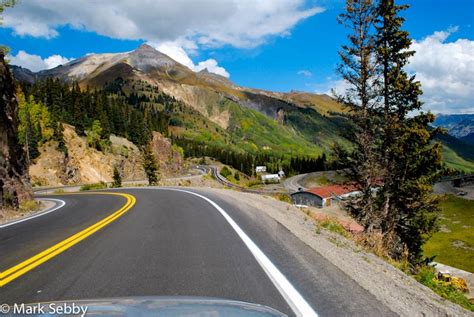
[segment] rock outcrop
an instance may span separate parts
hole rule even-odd
[[[118,167],[123,181],[142,180],[146,178],[142,166],[142,155],[138,148],[131,142],[123,138],[112,135],[110,138],[110,148],[106,151],[99,151],[88,146],[85,137],[78,136],[73,126],[63,124],[64,130],[63,132],[65,145],[68,150],[68,155],[58,150],[56,141],[49,141],[39,147],[40,156],[30,165],[29,174],[31,179],[31,183],[36,186],[57,186],[79,184],[87,184],[101,182],[111,182],[114,166]]]
[[[162,176],[174,176],[179,175],[185,171],[186,169],[184,158],[183,159],[184,155],[181,149],[173,146],[170,140],[158,132],[153,132],[153,136],[151,142],[151,148],[156,158],[159,165],[159,169]]]
[[[110,147],[104,152],[88,146],[85,137],[78,136],[73,126],[63,124],[65,145],[68,150],[68,155],[58,150],[56,141],[49,141],[39,147],[40,156],[30,165],[29,172],[31,183],[35,186],[57,186],[79,184],[85,184],[112,181],[113,167],[117,166],[121,174],[122,181],[135,181],[147,179],[143,169],[143,156],[139,148],[125,138],[111,135],[109,139]],[[159,133],[154,131],[151,143],[152,150],[159,164],[159,169],[162,177],[174,177],[182,174],[186,171],[186,166],[181,149],[172,145],[170,140]]]
[[[28,171],[25,159],[25,154],[17,139],[18,119],[18,106],[15,94],[15,88],[13,79],[9,69],[4,59],[3,53],[0,49],[0,92],[1,96],[0,101],[0,208],[5,207],[10,207],[17,208],[22,201],[32,199],[32,192],[28,177]]]

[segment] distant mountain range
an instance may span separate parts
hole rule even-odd
[[[452,114],[448,115],[444,114],[440,114],[436,116],[436,121],[432,124],[437,127],[441,127],[446,128],[449,134],[461,140],[469,143],[474,145],[474,114]]]
[[[235,149],[255,153],[265,151],[280,154],[289,153],[300,156],[326,154],[335,142],[349,144],[344,135],[348,129],[341,105],[327,95],[319,95],[299,92],[281,93],[241,87],[222,76],[204,70],[195,72],[164,54],[145,44],[133,51],[124,53],[88,55],[55,68],[34,73],[21,67],[12,67],[15,77],[20,80],[30,82],[51,76],[69,82],[77,81],[82,88],[87,87],[114,90],[119,89],[121,94],[144,96],[153,101],[156,97],[149,87],[156,87],[160,91],[182,102],[188,108],[172,114],[178,124],[172,128],[173,135],[207,142],[224,144]]]
[[[185,106],[171,110],[170,132],[173,136],[196,140],[211,145],[225,146],[233,150],[254,153],[271,153],[279,155],[304,156],[314,156],[329,152],[335,142],[345,145],[351,144],[346,137],[351,131],[351,125],[342,106],[329,96],[294,91],[285,93],[242,87],[233,83],[229,79],[205,70],[195,72],[164,54],[145,44],[133,51],[121,53],[88,55],[55,68],[34,73],[24,68],[12,66],[13,73],[18,80],[31,83],[37,80],[50,77],[57,78],[67,82],[77,82],[82,87],[98,88],[144,100],[142,106],[161,108],[155,89],[180,101]],[[443,143],[454,159],[453,166],[474,170],[474,155],[466,155],[450,148],[448,138]],[[459,131],[469,138],[468,128],[457,128],[452,131]]]

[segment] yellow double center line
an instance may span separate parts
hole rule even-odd
[[[86,193],[88,194],[109,195],[113,195],[125,197],[127,201],[125,205],[115,212],[91,226],[79,232],[49,248],[22,262],[0,273],[0,288],[17,278],[45,262],[59,254],[93,234],[102,228],[106,226],[121,216],[134,206],[136,199],[135,197],[129,194],[121,193],[115,193],[101,192],[99,193]]]

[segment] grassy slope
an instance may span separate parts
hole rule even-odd
[[[305,93],[298,93],[274,94],[276,99],[271,99],[267,106],[272,107],[280,103],[280,98],[298,106],[287,112],[285,125],[279,124],[274,120],[258,112],[239,105],[229,100],[222,102],[221,93],[233,96],[241,100],[246,99],[246,95],[241,91],[220,83],[204,82],[194,74],[191,76],[187,75],[182,78],[168,78],[178,82],[192,85],[200,88],[204,93],[197,97],[205,99],[205,103],[209,113],[220,113],[228,109],[231,114],[231,126],[226,130],[221,129],[207,118],[196,111],[186,110],[174,114],[185,122],[186,126],[172,129],[175,133],[211,144],[231,146],[235,149],[244,149],[254,153],[268,148],[280,154],[309,155],[318,155],[324,152],[329,153],[332,146],[336,141],[349,147],[349,142],[341,135],[341,131],[348,130],[346,120],[339,116],[333,114],[344,112],[343,108],[334,100],[328,96]],[[474,147],[468,146],[451,136],[442,136],[438,138],[444,143],[444,158],[448,166],[454,168],[470,172],[474,171]],[[140,93],[139,83],[132,90]],[[107,74],[106,78],[116,77],[117,74]],[[119,72],[126,73],[121,67],[117,67]],[[149,96],[154,97],[152,93],[141,91]],[[100,86],[99,80],[96,84]]]
[[[440,205],[441,209],[440,219],[441,231],[437,233],[428,241],[424,247],[424,253],[427,257],[436,255],[435,261],[474,273],[474,201],[461,198],[450,195],[446,195],[443,199]],[[456,241],[462,241],[462,247],[457,247],[452,244]],[[448,230],[451,232],[442,232]]]
[[[447,165],[450,167],[468,172],[474,172],[474,146],[447,134],[446,134],[436,136],[436,140],[441,142],[443,145],[443,157]]]
[[[455,169],[464,171],[467,173],[473,173],[474,171],[474,161],[471,161],[467,160],[462,157],[448,146],[444,145],[443,146],[443,159],[445,163],[447,166]]]
[[[347,111],[342,106],[342,105],[330,97],[326,95],[319,95],[315,94],[305,93],[296,92],[296,93],[286,93],[284,98],[301,106],[306,105],[310,105],[321,114],[326,114],[332,112],[343,113]]]
[[[287,154],[292,153],[295,155],[318,155],[323,153],[324,149],[316,144],[310,142],[304,138],[302,134],[288,126],[280,124],[257,111],[242,107],[228,100],[227,105],[232,113],[231,122],[229,129],[233,136],[234,140],[242,145],[244,149],[253,152],[269,150],[276,153]]]
[[[175,135],[221,147],[227,147],[237,151],[243,150],[253,153],[268,151],[279,154],[310,155],[314,156],[322,154],[325,149],[307,140],[302,133],[290,126],[282,125],[255,110],[243,107],[228,99],[220,97],[216,94],[208,92],[202,96],[205,97],[209,113],[218,113],[227,111],[231,113],[230,123],[228,129],[223,129],[196,110],[183,104],[175,106],[170,118],[177,118],[183,123],[179,126],[170,127],[170,131]],[[152,99],[157,95],[139,83],[135,83],[132,88],[129,84],[122,89],[128,94],[133,91],[139,95],[146,95]]]

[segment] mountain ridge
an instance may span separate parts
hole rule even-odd
[[[44,70],[34,73],[25,68],[13,66],[12,70],[17,78],[31,82],[38,79],[49,77],[59,78],[66,81],[77,81],[83,85],[100,86],[104,84],[104,79],[98,76],[108,70],[113,73],[110,69],[118,64],[128,64],[135,72],[130,72],[129,76],[144,80],[152,84],[160,84],[160,80],[169,81],[185,85],[198,86],[203,86],[214,89],[222,93],[227,93],[233,96],[242,97],[241,91],[249,91],[254,93],[263,94],[295,103],[295,105],[304,107],[311,104],[310,100],[300,101],[293,96],[300,94],[293,91],[288,93],[273,92],[260,89],[248,88],[237,85],[225,77],[211,72],[206,69],[196,72],[174,60],[170,57],[147,44],[142,44],[137,49],[128,52],[92,54],[76,59],[70,62],[52,69]],[[301,95],[311,96],[313,107],[323,113],[329,111],[344,112],[341,106],[333,100],[328,100],[329,96],[313,94],[305,92]],[[319,97],[324,105],[318,108]]]
[[[19,67],[12,68],[18,78],[25,78],[33,81],[48,78],[58,78],[69,83],[76,82],[83,88],[106,89],[113,86],[112,92],[124,98],[135,100],[137,107],[155,109],[152,111],[167,111],[171,121],[170,132],[173,137],[192,139],[208,144],[214,144],[253,153],[278,153],[282,155],[313,156],[329,153],[336,142],[349,147],[350,143],[345,136],[351,133],[351,123],[347,119],[344,108],[330,96],[292,91],[284,93],[239,86],[222,76],[203,70],[195,72],[145,43],[133,51],[118,53],[109,53],[88,55],[52,69],[34,73]],[[179,101],[184,105],[171,110],[153,101],[160,96],[153,92],[153,87]],[[443,140],[447,147],[450,140]]]

